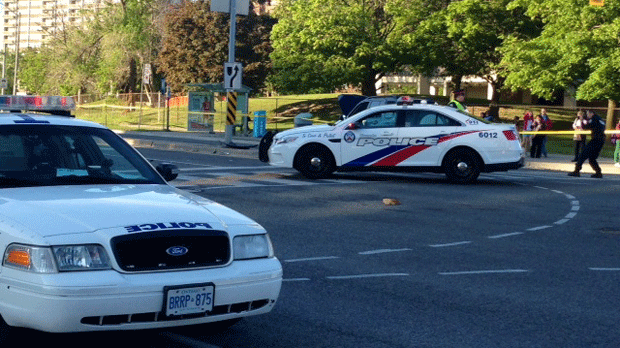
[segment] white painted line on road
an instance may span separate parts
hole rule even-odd
[[[326,277],[326,278],[331,280],[352,279],[372,278],[377,277],[398,277],[409,276],[409,273],[382,273],[378,274],[364,274],[358,275],[336,276],[330,276]]]
[[[620,268],[595,268],[591,267],[590,270],[595,271],[611,271],[620,272]]]
[[[213,345],[185,336],[177,334],[170,332],[162,332],[160,335],[165,336],[169,339],[180,343],[185,346],[191,347],[206,348],[220,348],[220,346]]]
[[[574,218],[577,214],[576,212],[570,212],[572,213],[568,213],[565,217],[565,218],[570,219]]]
[[[573,207],[572,205],[571,211],[579,211],[580,207],[579,205],[574,205]]]
[[[340,257],[334,256],[327,256],[323,257],[318,257],[304,258],[294,259],[284,260],[284,262],[289,262],[287,263],[296,262],[317,261],[324,260],[338,259]]]
[[[553,227],[554,226],[544,225],[546,226],[542,226],[534,227],[526,230],[529,231],[536,231],[545,229]]]
[[[487,274],[491,274],[512,273],[524,273],[529,272],[528,270],[518,269],[509,269],[505,270],[491,270],[471,271],[449,272],[439,272],[440,275],[466,275]]]
[[[566,198],[571,199],[575,199],[575,197],[569,194],[565,194]]]
[[[398,252],[407,251],[411,251],[412,249],[407,248],[404,248],[400,249],[382,249],[367,251],[357,253],[360,255],[369,255],[385,253]]]
[[[563,219],[559,220],[553,223],[556,225],[560,225],[565,223],[571,220],[569,219]]]
[[[498,235],[489,236],[486,238],[492,239],[496,239],[513,236],[520,235],[524,234],[522,233],[524,232],[515,232],[511,233],[507,233]]]
[[[564,192],[556,190],[553,190],[551,191],[559,194],[564,194]]]
[[[296,282],[305,281],[309,281],[312,279],[308,278],[292,278],[288,279],[282,279],[283,282]]]
[[[453,243],[439,244],[430,245],[428,246],[436,248],[441,247],[445,247],[456,246],[460,245],[467,244],[471,243],[471,241],[464,241],[460,242],[455,242]]]
[[[548,188],[539,186],[532,186],[535,188],[547,190],[550,190]]]
[[[580,204],[578,200],[572,200],[571,203],[573,206],[579,206]]]

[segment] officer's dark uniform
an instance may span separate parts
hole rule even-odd
[[[601,169],[596,160],[598,157],[606,140],[604,130],[605,132],[605,123],[597,114],[593,114],[588,124],[584,126],[584,129],[590,129],[592,132],[591,140],[587,143],[576,164],[575,171],[568,174],[570,176],[578,176],[584,162],[587,158],[591,166],[596,173],[591,176],[597,178],[602,178]]]

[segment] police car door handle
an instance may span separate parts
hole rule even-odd
[[[392,136],[396,133],[393,132],[390,132],[386,131],[384,132],[383,132],[382,136]]]

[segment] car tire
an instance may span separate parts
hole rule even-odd
[[[473,150],[465,149],[455,149],[448,153],[444,159],[443,166],[444,171],[449,180],[454,183],[464,184],[473,182],[477,179],[481,171],[481,164],[478,155]]]
[[[258,150],[259,160],[262,162],[269,162],[268,151],[273,141],[273,137],[275,136],[275,132],[269,131],[261,138],[261,140],[259,144],[259,152]]]
[[[301,148],[298,152],[295,159],[295,168],[304,176],[311,179],[327,178],[335,169],[335,161],[330,151],[322,145],[308,145]]]

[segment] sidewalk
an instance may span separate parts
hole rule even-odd
[[[117,133],[133,146],[138,148],[143,147],[152,148],[161,150],[182,151],[209,154],[233,156],[237,157],[258,159],[258,146],[261,139],[250,136],[233,136],[232,141],[235,147],[227,146],[224,142],[224,133],[188,132],[154,132],[118,131]],[[572,161],[572,155],[549,154],[548,158],[532,158],[526,156],[524,169],[570,172],[574,170],[576,164]],[[615,167],[612,158],[599,158],[598,162],[604,175],[620,175],[620,168]],[[583,166],[582,171],[583,175],[594,173],[587,161]]]

